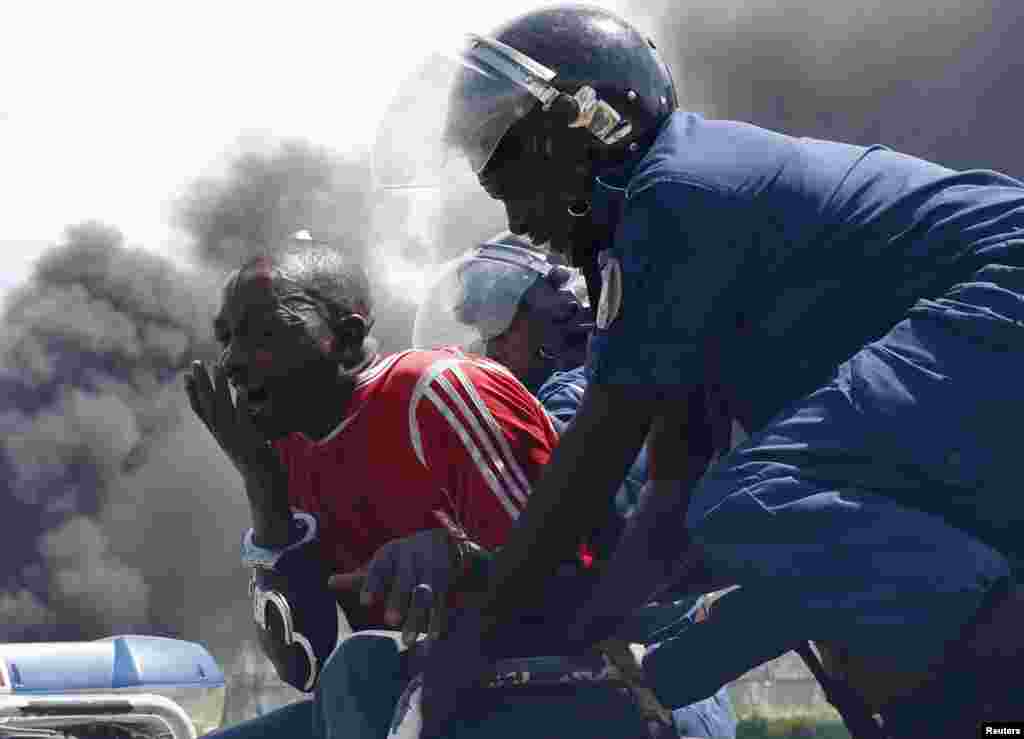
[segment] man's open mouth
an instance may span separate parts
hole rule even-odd
[[[264,415],[268,408],[270,401],[270,395],[266,387],[262,385],[257,385],[246,388],[246,398],[250,415],[255,416]]]

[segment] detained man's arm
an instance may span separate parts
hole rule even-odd
[[[256,542],[269,548],[281,548],[287,546],[290,542],[289,528],[291,519],[290,507],[288,503],[288,472],[269,451],[266,464],[252,465],[243,478],[247,497],[249,502]]]
[[[562,436],[551,460],[531,494],[527,507],[495,561],[491,588],[482,613],[485,635],[518,610],[536,600],[541,591],[540,584],[551,576],[556,563],[571,557],[581,536],[592,529],[598,517],[607,510],[609,499],[614,496],[646,437],[654,411],[654,398],[632,388],[592,385],[587,388],[579,413]]]

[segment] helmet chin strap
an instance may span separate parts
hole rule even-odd
[[[603,234],[598,226],[594,224],[591,218],[590,202],[584,202],[586,209],[569,206],[568,211],[570,218],[568,233],[569,250],[567,256],[571,265],[579,269],[584,277],[591,307],[600,303],[601,283],[600,271],[597,262],[597,256],[609,234]]]

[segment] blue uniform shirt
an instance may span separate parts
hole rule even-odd
[[[622,267],[622,305],[605,330],[597,331],[591,343],[593,381],[605,384],[690,387],[703,381],[713,360],[715,372],[730,395],[732,411],[747,429],[756,430],[785,406],[828,380],[838,364],[897,324],[918,299],[935,297],[988,263],[1014,264],[1009,246],[1024,230],[1024,186],[1014,179],[989,171],[958,172],[880,147],[864,147],[788,136],[743,123],[711,120],[679,111],[668,120],[644,158],[622,171],[598,179],[593,199],[595,219],[617,225],[610,253]],[[922,304],[914,310],[949,312],[950,306]]]

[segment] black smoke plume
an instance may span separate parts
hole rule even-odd
[[[1024,105],[1018,90],[1024,63],[1017,41],[1024,26],[1024,8],[1011,0],[983,0],[971,4],[952,0],[863,0],[859,2],[814,2],[810,0],[700,0],[684,2],[637,2],[624,12],[651,33],[674,74],[683,108],[713,117],[741,120],[793,134],[865,144],[881,144],[957,168],[989,168],[1024,177],[1024,149],[1017,145],[1020,118]]]
[[[300,140],[248,142],[239,142],[241,151],[231,159],[222,175],[202,177],[192,184],[179,204],[176,221],[192,238],[196,257],[205,265],[232,268],[245,258],[276,247],[300,230],[306,230],[317,239],[361,258],[365,255],[371,216],[370,190],[368,165],[364,157],[342,157],[325,148]]]
[[[213,583],[194,588],[194,573],[212,564],[212,580],[227,578],[225,549],[237,549],[237,534],[227,534],[218,518],[238,522],[245,516],[228,494],[230,474],[197,433],[191,441],[176,376],[191,357],[210,358],[213,350],[205,324],[211,291],[150,252],[127,248],[119,231],[96,222],[68,228],[65,243],[48,251],[35,266],[31,280],[8,297],[0,338],[0,426],[0,493],[5,514],[0,521],[4,552],[0,599],[0,640],[88,638],[137,630],[184,634],[192,625],[182,604],[207,601],[213,611],[225,604]]]

